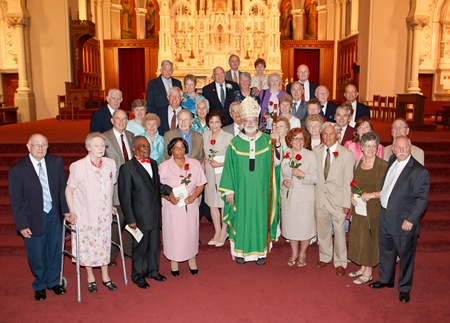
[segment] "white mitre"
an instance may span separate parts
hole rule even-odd
[[[257,102],[250,96],[246,97],[241,103],[239,107],[239,112],[241,119],[250,117],[254,117],[259,118],[261,108]]]

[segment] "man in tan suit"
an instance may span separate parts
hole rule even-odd
[[[339,144],[339,127],[336,123],[326,122],[322,126],[322,133],[323,143],[314,148],[318,167],[318,181],[315,188],[316,208],[316,218],[319,247],[319,261],[317,264],[317,268],[324,268],[333,258],[337,276],[341,276],[345,275],[345,269],[347,265],[347,258],[346,239],[344,227],[344,223],[346,216],[350,209],[350,200],[351,194],[350,185],[353,175],[354,157],[351,151]],[[333,246],[332,227],[334,230],[334,249]]]
[[[131,144],[133,136],[132,132],[125,130],[128,123],[128,113],[119,109],[115,111],[111,120],[113,128],[103,133],[106,139],[107,147],[106,146],[105,156],[114,159],[117,169],[117,173],[118,175],[120,166],[133,157],[133,152],[131,148]],[[118,195],[117,183],[114,187],[113,205],[115,206],[120,217],[121,227],[123,227],[124,218]],[[131,247],[132,245],[132,236],[126,231],[124,235],[124,253],[131,257],[132,253]],[[117,264],[116,259],[118,255],[118,248],[113,245],[111,249],[111,259],[110,266],[114,268]],[[112,228],[112,241],[118,244],[119,240],[118,230],[115,223]]]
[[[174,129],[166,132],[164,135],[164,150],[163,161],[168,160],[170,157],[167,152],[167,146],[173,138],[180,137],[186,140],[188,144],[189,148],[189,154],[187,154],[188,157],[196,159],[202,162],[204,157],[203,144],[203,137],[200,133],[191,130],[191,128],[193,117],[192,113],[188,109],[184,109],[179,112],[177,116],[178,120],[178,129]]]

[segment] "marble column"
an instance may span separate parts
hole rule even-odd
[[[421,90],[419,87],[419,83],[418,79],[419,73],[419,65],[420,56],[419,58],[420,51],[421,35],[423,27],[428,24],[428,18],[419,18],[415,17],[415,18],[408,20],[408,27],[413,30],[412,52],[411,55],[411,66],[409,67],[411,71],[409,80],[408,85],[407,93],[416,93],[420,94]]]

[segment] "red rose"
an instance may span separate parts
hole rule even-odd
[[[284,156],[285,159],[289,159],[290,158],[290,154],[288,151]]]
[[[352,180],[350,184],[351,187],[353,187],[357,186],[357,182],[354,180]]]
[[[269,101],[269,105],[272,106],[274,104],[273,101]]]
[[[323,122],[326,122],[327,120],[324,116],[323,118]]]
[[[215,145],[216,144],[216,140],[213,139],[210,141],[211,145]]]
[[[189,165],[187,162],[184,166],[184,168],[187,172],[189,169]]]
[[[324,141],[324,139],[322,138],[320,140],[322,144]]]
[[[334,157],[337,158],[339,154],[338,152],[333,152]]]
[[[261,118],[262,121],[264,122],[266,119],[267,118],[263,115]]]
[[[295,157],[296,160],[299,161],[302,159],[302,156],[299,154],[298,153]]]

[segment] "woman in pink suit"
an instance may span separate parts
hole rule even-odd
[[[163,250],[164,254],[171,262],[171,272],[174,277],[179,276],[179,262],[188,261],[191,274],[195,275],[199,274],[196,262],[196,256],[198,252],[199,230],[199,206],[200,202],[199,198],[207,181],[199,161],[185,157],[188,152],[188,143],[183,139],[178,137],[171,140],[168,145],[167,151],[171,158],[160,165],[160,178],[161,184],[169,185],[173,190],[173,194],[162,199],[162,220]],[[184,190],[183,184],[187,192],[187,197],[176,192]],[[179,203],[183,199],[184,203]]]
[[[355,163],[360,160],[363,156],[362,149],[360,145],[360,140],[362,136],[366,133],[370,132],[374,132],[370,119],[367,117],[361,117],[356,123],[354,129],[353,135],[353,139],[345,142],[344,146],[349,149],[353,152],[354,156]],[[382,159],[384,158],[384,148],[382,145],[378,145],[376,155]]]

